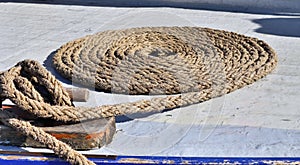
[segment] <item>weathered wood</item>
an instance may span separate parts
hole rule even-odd
[[[79,123],[67,125],[49,126],[44,126],[39,128],[43,128],[42,129],[58,139],[68,144],[75,149],[79,150],[83,150],[95,148],[99,148],[111,142],[116,129],[115,124],[115,117],[110,118],[98,119],[94,120],[84,121]],[[27,146],[34,147],[45,147],[37,142],[32,139],[32,138],[24,136],[20,133],[11,128],[4,125],[0,125],[0,144],[5,145]],[[3,106],[3,110],[18,110],[15,106]],[[38,123],[40,121],[36,121],[33,123],[40,125],[45,125],[45,122]],[[27,116],[24,113],[24,118],[30,119],[33,116]],[[17,115],[22,115],[21,110]],[[49,125],[53,125],[53,123],[49,123]]]
[[[88,89],[84,88],[65,88],[68,93],[70,97],[73,101],[81,102],[85,102],[87,101],[89,97],[89,93]]]

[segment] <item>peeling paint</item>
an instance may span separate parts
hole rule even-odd
[[[261,161],[262,163],[269,164],[283,165],[287,164],[292,165],[299,165],[300,163],[300,161],[290,162],[292,161],[273,161],[267,160],[269,161]],[[258,163],[260,163],[259,161]]]
[[[129,163],[144,164],[155,164],[159,163],[159,162],[148,159],[131,158],[123,158],[119,160],[118,163]]]
[[[163,160],[162,163],[165,164],[175,164],[175,161],[173,160]]]
[[[0,158],[0,159],[5,160],[22,160],[37,161],[45,161],[50,160],[49,158],[45,157],[32,157],[26,156],[10,155],[4,155],[6,156],[1,155]]]

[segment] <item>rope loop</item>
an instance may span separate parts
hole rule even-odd
[[[53,107],[58,106],[69,108],[73,109],[73,104],[67,92],[51,73],[46,70],[43,66],[36,61],[30,60],[25,60],[20,62],[6,72],[2,72],[0,76],[1,101],[4,101],[5,99],[9,99],[21,109],[38,117],[48,118],[52,118],[57,120],[61,120],[59,116],[64,114],[58,111],[63,108],[58,108],[58,110],[54,110]]]
[[[19,118],[17,115],[9,111],[2,110],[2,101],[9,99],[21,109],[38,117],[47,118],[51,118],[57,121],[69,122],[72,121],[79,121],[77,115],[69,112],[76,111],[67,92],[51,73],[49,72],[36,61],[30,60],[23,60],[7,71],[0,73],[0,100],[1,102],[0,119],[2,123],[15,129],[25,135],[30,137],[53,150],[55,154],[73,164],[92,165],[96,165],[81,154],[74,150],[68,145],[58,140],[54,137],[44,131],[40,128],[34,126],[29,122]]]

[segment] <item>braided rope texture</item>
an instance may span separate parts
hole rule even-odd
[[[173,108],[203,101],[228,93],[252,83],[265,76],[275,68],[277,63],[277,57],[274,50],[264,41],[232,32],[196,27],[145,27],[120,30],[114,30],[101,32],[94,35],[84,37],[68,43],[59,48],[53,58],[53,64],[57,71],[62,75],[73,82],[88,86],[94,87],[98,90],[127,94],[180,94],[182,95],[160,99],[152,104],[168,102],[172,99],[173,106],[161,105],[167,108]],[[177,103],[179,99],[181,103]]]
[[[26,60],[19,63],[7,71],[0,73],[0,98],[1,102],[8,98],[20,108],[26,112],[34,115],[38,117],[51,118],[58,121],[69,122],[74,122],[79,121],[78,117],[72,113],[74,113],[75,109],[67,92],[62,86],[60,82],[57,81],[53,75],[44,68],[38,62],[30,60]],[[91,165],[96,163],[91,162],[84,156],[70,147],[70,146],[58,140],[54,137],[44,131],[40,128],[33,125],[29,122],[19,118],[19,116],[11,112],[0,109],[0,119],[2,123],[15,129],[21,133],[32,138],[36,141],[44,145],[53,150],[55,154],[73,164]],[[64,117],[63,109],[68,109],[68,113],[67,117]]]

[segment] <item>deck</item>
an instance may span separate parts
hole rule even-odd
[[[288,0],[289,6],[284,8],[263,6],[259,8],[247,7],[241,8],[228,5],[223,8],[219,6],[215,8],[211,5],[198,7],[192,5],[180,7],[163,5],[159,7],[152,5],[147,6],[140,5],[129,7],[121,3],[107,5],[92,3],[87,5],[72,3],[63,4],[16,2],[10,1],[0,2],[0,70],[5,70],[11,67],[23,59],[33,59],[42,63],[55,74],[48,57],[63,44],[69,41],[104,30],[143,26],[198,26],[231,31],[262,39],[271,45],[277,53],[279,60],[277,69],[266,77],[253,84],[219,98],[199,104],[181,108],[143,118],[126,121],[119,120],[116,125],[117,131],[112,142],[103,148],[80,152],[85,154],[96,155],[117,155],[138,156],[137,158],[148,156],[161,160],[165,157],[170,157],[174,159],[182,157],[200,157],[205,158],[218,157],[223,160],[227,157],[236,157],[245,158],[260,157],[286,159],[292,161],[300,161],[295,158],[300,156],[300,100],[300,56],[300,17],[299,2]],[[118,103],[150,98],[152,96],[129,96],[90,91],[90,97],[87,103],[75,103],[79,106],[93,106]],[[4,156],[13,156],[9,152],[26,152],[51,153],[50,150],[38,148],[6,146],[5,142],[1,142],[0,149],[3,153],[0,157],[0,162],[10,159]],[[59,80],[66,86],[73,86],[57,74]]]

